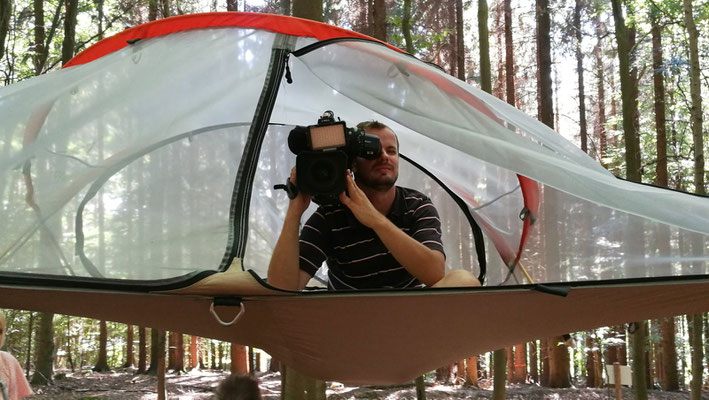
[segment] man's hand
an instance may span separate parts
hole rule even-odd
[[[305,286],[310,278],[307,273],[299,269],[299,231],[300,219],[310,204],[311,196],[298,192],[297,196],[290,201],[281,233],[272,254],[267,275],[268,283],[279,288],[291,290],[302,290]],[[295,184],[296,177],[295,168],[291,170],[290,180]]]
[[[386,217],[376,209],[366,195],[355,183],[349,170],[347,170],[346,178],[347,194],[344,192],[340,194],[339,199],[346,207],[348,207],[359,222],[368,227],[374,229],[379,225],[386,222]]]
[[[288,214],[293,213],[293,217],[297,217],[299,221],[300,218],[310,205],[311,200],[311,196],[303,193],[299,189],[297,196],[293,199],[291,199],[289,205]],[[296,171],[295,167],[292,167],[290,175],[290,180],[297,188],[296,175]]]
[[[355,183],[349,171],[346,178],[348,195],[344,193],[340,194],[340,201],[349,208],[360,223],[374,230],[382,242],[396,260],[412,275],[428,286],[432,286],[443,278],[445,271],[445,257],[441,252],[428,248],[411,237],[395,225],[384,215],[378,211],[366,195]]]

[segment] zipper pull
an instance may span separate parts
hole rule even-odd
[[[292,77],[289,66],[289,61],[290,53],[286,55],[285,60],[285,66],[286,70],[285,74],[286,80],[288,84],[292,84],[293,82]]]

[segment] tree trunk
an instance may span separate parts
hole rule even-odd
[[[505,75],[506,99],[507,103],[515,106],[515,96],[514,63],[514,50],[512,32],[512,19],[511,0],[504,0],[504,21],[505,43],[505,49],[506,53],[505,62]]]
[[[478,0],[478,21],[480,70],[480,85],[482,90],[488,93],[492,94],[492,84],[489,48],[488,10],[487,0]]]
[[[370,21],[372,21],[372,25],[370,29],[373,37],[382,41],[386,43],[387,37],[386,14],[386,4],[385,0],[372,0],[373,4],[371,8],[372,15]]]
[[[479,387],[478,376],[478,356],[472,356],[467,359],[466,362],[465,385],[468,386]]]
[[[226,0],[226,7],[227,11],[232,12],[238,11],[238,1],[236,0]],[[287,15],[289,14],[284,14]]]
[[[540,385],[544,387],[549,387],[550,373],[549,375],[550,367],[550,362],[549,360],[550,356],[548,347],[548,343],[550,339],[547,338],[540,341],[540,346],[542,358],[540,380]]]
[[[196,336],[191,336],[190,339],[190,369],[194,369],[199,367],[198,342],[198,337]]]
[[[158,329],[151,328],[151,334],[150,357],[150,364],[146,372],[149,374],[157,374],[158,370],[158,364],[160,356],[160,337]],[[164,353],[164,347],[165,343],[163,341],[162,345],[163,345],[162,353]],[[162,356],[164,359],[164,354]]]
[[[415,51],[411,34],[411,4],[412,0],[404,0],[403,8],[402,27],[402,34],[404,38],[406,49],[408,53],[413,55]]]
[[[169,336],[168,340],[169,344],[168,359],[168,367],[167,369],[176,373],[179,374],[184,372],[184,349],[183,334],[174,332],[169,332]]]
[[[514,346],[514,354],[513,375],[510,379],[510,383],[524,384],[526,382],[527,372],[527,347],[526,343],[522,343]]]
[[[588,332],[586,336],[585,342],[586,352],[586,387],[595,387],[596,379],[596,369],[594,355],[594,349],[596,345],[595,341],[590,332]]]
[[[132,325],[127,325],[126,342],[126,360],[123,365],[123,368],[132,368],[134,365],[134,331]]]
[[[539,120],[554,130],[554,115],[551,70],[552,68],[551,57],[550,34],[550,17],[548,7],[548,0],[537,0],[536,14],[537,26],[537,61],[539,70],[538,75],[538,88]]]
[[[493,400],[502,400],[506,399],[507,361],[507,351],[505,348],[494,351],[493,356],[493,363],[494,373],[493,382],[494,386],[493,391]]]
[[[571,386],[569,369],[570,367],[570,361],[568,347],[563,336],[558,336],[548,340],[549,349],[548,352],[550,359],[549,381],[548,386],[554,388],[567,388]]]
[[[694,177],[695,193],[702,195],[706,194],[704,178],[705,171],[704,152],[704,139],[702,133],[703,128],[701,84],[701,73],[698,49],[698,32],[694,21],[692,4],[692,0],[683,0],[684,8],[684,17],[689,39],[690,67],[690,91],[692,100],[690,109],[691,115],[694,150]]]
[[[166,380],[165,378],[166,366],[165,359],[166,331],[159,331],[155,329],[150,330],[155,333],[156,341],[153,346],[156,350],[156,364],[155,372],[157,376],[157,394],[158,400],[167,400]]]
[[[415,379],[416,395],[417,400],[426,400],[425,383],[423,374]]]
[[[30,382],[35,385],[45,385],[53,380],[54,349],[55,350],[53,335],[53,322],[54,314],[50,313],[39,313],[39,321],[38,326],[35,361],[35,371]]]
[[[66,354],[67,362],[69,365],[72,372],[76,371],[75,370],[75,366],[73,358],[73,350],[72,341],[73,337],[72,332],[71,321],[72,321],[70,317],[67,317],[66,343]]]
[[[635,118],[637,108],[636,99],[633,95],[635,91],[634,88],[635,84],[631,75],[631,52],[634,51],[629,44],[629,34],[622,11],[621,0],[611,0],[615,25],[621,89],[623,116],[623,127],[626,151],[625,157],[626,163],[626,178],[631,181],[636,182],[641,182],[641,164],[639,140]]]
[[[661,32],[661,28],[659,22],[659,11],[655,3],[650,4],[650,16],[652,40],[653,78],[654,98],[655,126],[657,138],[657,147],[656,178],[655,183],[660,186],[664,187],[668,187],[667,154],[666,117],[664,77],[663,68],[664,65]]]
[[[139,343],[138,348],[139,346],[138,368],[137,373],[143,373],[147,372],[147,341],[146,328],[140,325],[138,329],[139,331]]]
[[[44,16],[44,0],[34,0],[33,4],[34,16],[34,41],[32,46],[34,51],[33,60],[35,75],[41,75],[44,69],[44,60],[46,59],[45,55],[47,51],[45,47],[46,34]]]
[[[462,0],[455,0],[456,30],[456,41],[457,49],[456,53],[457,57],[457,76],[461,81],[466,81],[465,54],[465,45],[464,43],[465,35],[463,19],[463,15],[464,9]]]
[[[634,328],[631,332],[633,359],[633,390],[636,400],[647,400],[648,396],[647,391],[647,379],[646,375],[647,361],[647,355],[646,357],[647,348],[646,321],[633,323]]]
[[[101,320],[99,324],[99,344],[98,348],[97,361],[94,367],[93,366],[93,371],[100,372],[106,372],[110,371],[107,361],[107,342],[108,338],[106,321]]]
[[[12,0],[0,0],[0,59],[4,58],[6,38],[9,28],[10,18],[12,10]]]
[[[34,319],[35,313],[30,311],[28,329],[28,337],[26,354],[25,365],[25,375],[28,380],[29,376],[32,356],[32,346],[34,327]]]
[[[64,38],[62,44],[62,64],[66,64],[74,56],[75,48],[76,27],[78,10],[78,0],[65,0],[66,9],[66,13],[64,21]]]
[[[308,377],[287,366],[283,365],[281,370],[282,388],[284,388],[282,391],[281,399],[286,400],[326,400],[326,394],[325,382]]]
[[[689,335],[692,365],[691,364],[692,376],[690,384],[690,400],[701,400],[702,394],[703,359],[703,314],[687,315],[687,322],[689,330]]]
[[[158,0],[148,0],[148,20],[150,21],[154,21],[158,19]]]
[[[607,152],[606,116],[605,113],[605,72],[601,44],[604,33],[597,13],[593,18],[596,36],[596,44],[593,49],[596,66],[597,96],[597,118],[595,131],[599,141],[598,152],[598,158],[601,164],[607,169],[607,164],[604,159]]]
[[[316,21],[323,22],[323,5],[322,0],[293,0],[292,4],[292,8],[293,16],[312,20]]]
[[[539,383],[538,357],[539,359],[538,344],[536,340],[529,343],[529,349],[530,357],[529,355],[530,362],[530,366],[529,370],[531,382],[535,383]]]
[[[230,360],[231,358],[230,369],[231,373],[245,374],[249,373],[247,355],[247,349],[245,346],[233,343],[231,343]]]
[[[583,60],[583,53],[581,48],[582,40],[581,11],[583,7],[583,0],[576,0],[574,11],[574,26],[576,41],[576,53],[579,103],[579,117],[580,133],[581,147],[582,151],[588,153],[588,140],[586,114],[585,101],[584,75]]]

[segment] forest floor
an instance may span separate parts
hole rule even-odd
[[[154,376],[134,374],[132,370],[118,370],[111,373],[61,373],[50,386],[33,387],[35,394],[28,399],[57,400],[86,400],[93,399],[108,400],[148,400],[157,399],[156,391],[157,381]],[[222,371],[193,371],[182,374],[167,374],[168,398],[176,400],[211,399],[213,391],[220,381],[229,374]],[[507,399],[552,400],[569,400],[616,399],[613,389],[591,389],[583,388],[555,389],[543,388],[531,385],[508,385],[507,390]],[[394,386],[350,386],[328,382],[327,397],[333,400],[372,399],[392,400],[405,399],[416,399],[414,384]],[[426,393],[427,399],[492,399],[492,389],[487,381],[483,381],[480,388],[462,386],[427,383]],[[280,398],[280,375],[276,373],[260,373],[256,375],[259,380],[263,398],[276,400]],[[667,392],[652,390],[647,397],[651,400],[685,400],[690,398],[688,392]],[[634,399],[631,389],[626,387],[623,391],[623,399]],[[701,398],[709,400],[709,392]]]

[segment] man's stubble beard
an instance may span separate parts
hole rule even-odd
[[[398,173],[392,177],[386,177],[378,179],[369,179],[368,177],[355,173],[355,180],[360,184],[367,187],[380,192],[385,192],[391,189],[395,184],[398,178]]]

